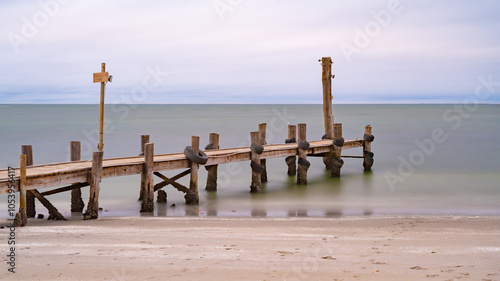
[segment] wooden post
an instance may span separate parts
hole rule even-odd
[[[371,146],[371,142],[365,141],[367,140],[363,140],[363,155],[364,159],[363,162],[363,166],[365,171],[371,171],[371,168],[373,164],[373,154],[370,152],[372,151]],[[372,135],[372,128],[370,125],[366,125],[368,126],[365,126],[365,134],[368,135]]]
[[[100,117],[99,130],[99,137],[98,150],[102,152],[103,150],[103,134],[104,110],[105,90],[105,83],[107,82],[101,82],[100,102],[100,112],[99,119]],[[101,63],[101,72],[103,73],[107,72],[105,70],[105,63]]]
[[[199,204],[198,185],[198,172],[199,166],[196,162],[191,162],[190,180],[190,184],[189,191],[185,196],[186,204],[191,205],[195,205]],[[200,137],[198,136],[192,136],[191,145],[191,149],[194,154],[198,154],[199,152],[199,143]]]
[[[266,123],[262,123],[260,124],[259,125],[259,131],[260,143],[261,145],[265,145],[267,144],[266,139]],[[261,182],[264,183],[268,181],[266,163],[266,159],[261,159],[260,161],[261,167],[262,165],[264,169],[261,175]]]
[[[26,197],[26,213],[28,218],[34,218],[36,214],[35,200],[35,196],[33,195],[31,191],[27,190]],[[21,154],[25,154],[26,156],[26,166],[28,167],[33,165],[33,153],[32,146],[30,145],[22,145],[21,150],[22,150]]]
[[[333,124],[332,103],[332,99],[333,99],[331,91],[332,77],[331,66],[332,68],[332,62],[331,57],[322,57],[322,73],[323,95],[323,108],[324,116],[325,134],[327,134],[330,139],[333,139]]]
[[[90,176],[89,180],[90,186],[90,194],[87,209],[83,216],[85,220],[94,219],[98,219],[99,200],[99,196],[101,177],[102,173],[103,151],[93,151],[92,167]]]
[[[307,184],[307,171],[308,167],[305,166],[300,164],[300,161],[297,169],[297,183],[300,184]],[[306,124],[302,123],[298,125],[298,141],[306,142]],[[306,159],[307,157],[307,150],[302,149],[298,147],[298,157],[303,159],[307,161]]]
[[[252,180],[250,188],[252,193],[261,193],[262,189],[261,172],[256,171],[252,168]],[[255,144],[260,145],[260,134],[257,130],[256,132],[251,132],[251,144]],[[259,154],[252,151],[251,152],[251,161],[255,163],[260,166],[260,156]]]
[[[218,173],[217,175],[218,169],[218,165],[213,165],[209,166],[206,166],[207,173],[207,181],[205,190],[210,191],[217,191],[217,181]],[[212,146],[208,149],[219,149],[219,134],[214,133],[210,133],[209,138],[209,146]]]
[[[15,227],[24,226],[27,224],[26,201],[26,186],[27,182],[26,175],[26,155],[21,153],[20,158],[20,178],[19,182],[20,192],[20,204],[19,211],[16,215],[15,218],[14,223]]]
[[[296,174],[296,156],[289,156],[285,158],[286,165],[287,163],[288,169],[287,174],[291,176],[295,176]],[[291,143],[295,143],[296,141],[296,125],[288,125],[288,142]]]
[[[77,188],[72,190],[71,191],[71,212],[82,212],[84,208],[84,203],[82,199],[82,197],[81,188]],[[80,141],[71,141],[70,144],[70,154],[71,152],[70,159],[72,161],[80,161],[81,159],[81,145]]]
[[[139,155],[139,156],[143,156],[144,154],[145,144],[149,143],[150,138],[149,135],[141,135],[141,152]],[[140,195],[138,200],[140,201],[143,200],[144,196],[144,192],[145,192],[143,187],[146,185],[142,184],[145,182],[144,173],[141,173],[141,184]]]
[[[334,151],[333,156],[331,168],[331,176],[334,177],[340,177],[341,168],[343,164],[343,160],[341,158],[341,152],[342,148],[334,145],[333,147]],[[333,137],[336,138],[341,139],[342,137],[342,124],[340,123],[335,123],[333,127],[334,132]]]
[[[144,148],[145,144],[150,142],[150,136],[148,135],[141,135],[141,151],[140,156],[144,155]]]
[[[140,212],[154,212],[154,186],[153,179],[154,157],[154,143],[146,143],[144,146],[144,162],[142,174],[141,179],[144,179],[141,182],[141,190],[144,190],[143,196],[144,195],[142,203]]]

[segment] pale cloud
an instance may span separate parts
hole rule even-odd
[[[321,68],[317,60],[323,56],[331,56],[334,61],[334,94],[337,102],[396,102],[459,101],[472,92],[479,75],[493,74],[500,78],[499,27],[496,14],[500,5],[493,1],[472,2],[468,1],[400,1],[401,13],[393,15],[389,24],[370,40],[369,44],[347,60],[340,46],[344,43],[352,44],[357,31],[375,19],[373,14],[386,9],[390,1],[369,1],[350,3],[343,1],[242,1],[221,19],[213,7],[214,1],[133,1],[67,1],[26,44],[21,44],[17,54],[10,44],[8,33],[21,34],[25,18],[31,21],[38,11],[43,10],[39,3],[51,3],[57,0],[43,0],[39,2],[1,2],[0,49],[0,92],[3,103],[57,102],[66,103],[97,103],[98,85],[91,83],[92,73],[100,71],[100,62],[106,62],[108,71],[116,78],[107,88],[107,101],[119,100],[141,84],[148,67],[158,67],[169,74],[159,86],[149,91],[144,103],[321,103]],[[493,96],[491,102],[499,102],[498,96]]]

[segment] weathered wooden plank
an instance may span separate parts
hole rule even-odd
[[[27,190],[69,185],[76,182],[86,182],[92,165],[92,161],[76,161],[72,162],[38,165],[27,167]],[[108,159],[103,161],[103,165],[102,178],[106,178],[138,174],[142,173],[143,157],[128,157]],[[206,165],[217,165],[231,162],[250,161],[250,150],[248,146],[242,148],[232,148],[206,151],[206,153],[210,157]],[[186,169],[190,167],[189,162],[182,153],[155,155],[154,171],[159,171],[181,169]],[[264,152],[260,156],[261,159],[266,159],[291,156],[297,155],[296,144],[276,144],[274,145],[266,145]],[[319,141],[311,141],[307,154],[318,154],[330,151],[332,144],[331,140],[321,140]],[[4,193],[8,192],[8,178],[7,169],[0,170],[0,192]],[[347,140],[342,148],[344,150],[359,147],[363,147],[363,140]],[[19,178],[16,178],[15,184],[15,190],[19,192]]]
[[[39,191],[35,189],[33,190],[32,191],[33,195],[41,202],[43,206],[44,206],[48,209],[49,213],[49,215],[48,219],[51,220],[67,220],[60,213],[57,209],[57,208],[52,205],[43,195],[38,192]]]
[[[77,183],[67,186],[55,189],[41,193],[39,193],[43,196],[46,196],[55,194],[68,191],[73,191],[76,189],[80,190],[80,194],[81,192],[80,188],[81,189],[83,187],[89,186],[90,184],[86,182],[81,182],[83,183]],[[74,212],[73,209],[72,212]]]

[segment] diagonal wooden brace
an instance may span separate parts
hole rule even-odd
[[[154,172],[154,176],[155,175],[159,177],[164,181],[155,185],[154,187],[154,191],[156,191],[168,185],[171,185],[178,190],[182,192],[187,193],[189,192],[189,188],[186,187],[176,182],[175,181],[189,174],[190,173],[190,169],[188,169],[171,178],[169,178],[159,172]]]
[[[32,191],[31,189],[32,194],[48,209],[50,216],[49,214],[49,219],[58,220],[66,220],[58,211],[46,198],[35,189],[33,189]]]

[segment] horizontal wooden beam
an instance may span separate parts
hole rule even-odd
[[[26,171],[27,175],[27,190],[39,189],[52,187],[69,185],[76,182],[88,182],[88,175],[91,170],[91,161],[75,161],[71,162],[41,165],[27,167]],[[142,173],[144,161],[144,157],[139,156],[137,157],[130,157],[106,159],[103,162],[102,178],[107,178],[138,174]],[[250,161],[250,147],[242,147],[204,151],[210,157],[206,165],[215,165],[233,162]],[[155,155],[153,172],[180,169],[185,169],[189,168],[189,162],[186,158],[183,153]],[[263,159],[285,157],[297,155],[297,143],[284,144],[265,145],[265,151],[259,156]],[[318,141],[311,141],[309,150],[307,151],[308,155],[315,155],[329,152],[332,145],[332,140],[320,140]],[[0,170],[0,193],[7,193],[9,184],[8,170]],[[363,140],[347,140],[342,148],[344,150],[363,146]],[[14,184],[15,191],[19,191],[19,176],[16,176]]]
[[[55,194],[63,192],[68,191],[79,188],[85,187],[91,185],[87,182],[81,182],[83,183],[78,183],[64,187],[59,188],[48,191],[39,194],[43,195],[41,196],[46,196]]]

